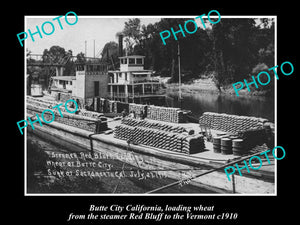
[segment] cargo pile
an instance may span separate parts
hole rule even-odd
[[[111,100],[100,98],[90,98],[89,101],[86,100],[87,109],[98,112],[109,113],[113,113],[117,114],[122,112],[124,109],[129,113],[134,111],[136,115],[139,115],[141,111],[144,113],[144,116],[150,119],[167,122],[176,123],[183,123],[187,121],[187,117],[185,112],[179,108],[163,107],[161,106],[147,105],[132,103],[127,103]]]
[[[182,152],[187,154],[191,154],[204,151],[205,147],[203,136],[198,134],[198,135],[189,136],[185,136],[182,140]]]
[[[71,114],[67,113],[65,108],[66,107],[62,106],[58,108],[62,111],[60,112],[56,109],[52,110],[55,116],[55,122],[61,123],[82,129],[97,133],[99,133],[108,129],[107,120],[103,115],[103,113],[101,113],[90,111],[84,109],[78,110],[75,114]],[[44,110],[48,108],[50,109],[57,104],[53,101],[49,101],[44,99],[37,99],[27,96],[27,113],[34,115],[37,113],[41,113]],[[53,116],[48,110],[42,115],[47,121],[51,121]]]
[[[43,108],[50,108],[50,110],[53,106],[57,105],[57,102],[47,100],[43,99],[31,98],[33,97],[27,96],[27,100],[26,100],[28,105],[37,106]],[[103,114],[103,113],[96,112],[83,109],[81,109],[77,111],[76,114],[79,115],[92,118],[98,118],[104,115]],[[66,107],[62,106],[58,108],[61,110],[59,111],[66,112],[65,108]],[[53,110],[56,111],[58,110]]]
[[[169,132],[180,133],[187,132],[189,131],[185,128],[180,126],[174,126],[169,124],[165,124],[157,122],[151,122],[147,120],[139,120],[131,118],[123,118],[121,122],[123,124],[130,126],[135,126],[147,128],[156,129]]]
[[[148,146],[159,148],[166,150],[187,154],[191,154],[203,151],[205,147],[204,140],[202,135],[189,135],[187,130],[182,127],[163,124],[152,122],[145,120],[138,120],[130,118],[126,118],[122,120],[122,124],[116,127],[114,131],[114,137],[120,139],[124,140],[129,141],[134,144],[142,144]]]
[[[182,123],[186,121],[184,113],[180,108],[171,108],[167,107],[155,106],[152,105],[148,107],[148,110],[147,117],[150,119],[168,122],[175,123]]]
[[[147,105],[137,104],[133,103],[129,103],[129,112],[133,111],[137,114],[139,114],[142,110],[144,113],[145,109],[147,112]]]
[[[26,96],[26,100],[27,104],[30,104],[44,108],[53,108],[51,107],[57,105],[57,102],[53,101],[49,101],[44,99],[35,98],[30,96]]]
[[[120,113],[125,109],[128,113],[130,106],[130,104],[121,102],[120,101],[106,100],[108,105],[108,107],[107,112],[114,113]],[[100,108],[105,104],[100,105],[99,110],[101,110],[103,111],[103,106],[102,109]]]
[[[114,132],[114,137],[120,139],[128,141],[132,140],[132,135],[135,128],[135,127],[124,125],[118,125],[120,126],[116,126]]]
[[[86,110],[82,109],[77,113],[80,115],[93,118],[98,118],[104,115],[102,114],[104,113],[100,113]]]
[[[55,116],[55,122],[56,122],[64,124],[78,128],[86,130],[93,132],[95,132],[96,128],[96,122],[99,121],[93,118],[92,118],[79,115],[66,113],[64,110],[61,110],[61,114],[57,110],[53,110],[53,112]],[[42,113],[44,109],[38,106],[33,105],[28,103],[26,107],[28,115],[34,115]],[[43,114],[43,118],[48,121],[52,121],[53,115],[48,111],[47,111]],[[107,124],[101,124],[100,129],[105,129],[105,125],[106,125],[107,128]],[[61,116],[62,113],[63,116]]]
[[[53,109],[51,108],[58,104],[57,102],[53,101],[46,100],[44,99],[40,99],[34,98],[30,96],[27,96],[26,100],[27,104],[27,105],[31,106],[29,105],[36,107],[34,106],[46,109],[46,108]],[[66,110],[63,104],[58,108],[63,112],[66,112]],[[56,111],[58,110],[53,110]]]
[[[248,146],[248,148],[252,148],[256,146],[257,145],[261,145],[266,142],[267,138],[267,133],[266,135],[265,129],[261,128],[262,129],[251,129],[244,131],[242,131],[238,133],[239,137],[243,139],[246,146]]]
[[[254,117],[242,116],[233,115],[222,113],[206,112],[199,118],[199,122],[200,126],[206,126],[211,128],[212,129],[218,130],[226,132],[236,133],[236,134],[243,131],[251,129],[262,129],[264,124],[264,123],[268,121],[267,119],[258,118]]]
[[[120,113],[125,109],[128,113],[129,111],[129,107],[128,103],[121,102],[117,101],[115,101],[114,113]]]

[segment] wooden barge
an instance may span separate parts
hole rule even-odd
[[[202,187],[216,191],[221,194],[236,193],[234,194],[261,195],[275,194],[275,169],[274,160],[270,165],[265,162],[260,170],[255,171],[251,170],[251,173],[244,172],[243,176],[235,175],[234,180],[229,181],[223,169],[218,169],[233,161],[244,159],[240,156],[231,155],[225,155],[213,152],[213,144],[205,139],[205,150],[198,153],[188,154],[166,150],[141,144],[132,143],[128,143],[128,141],[115,138],[113,132],[103,132],[95,134],[95,127],[89,126],[90,129],[82,129],[81,125],[90,122],[96,122],[95,118],[80,115],[64,114],[65,121],[55,120],[54,122],[41,126],[37,125],[33,131],[29,126],[28,131],[33,132],[49,140],[53,138],[57,138],[66,143],[74,144],[82,148],[83,151],[101,153],[105,155],[111,154],[129,156],[133,159],[125,162],[144,170],[164,170],[168,177],[178,180],[188,179],[192,177],[210,171],[214,171],[191,180],[190,183],[197,186]],[[27,96],[27,114],[34,117],[35,113],[40,114],[44,108],[40,105],[36,105],[37,101],[33,98]],[[178,125],[193,130],[197,133],[201,132],[199,124],[194,123],[185,123]],[[113,131],[121,124],[121,120],[112,120],[108,123],[108,127]],[[212,136],[219,135],[221,132],[217,130],[211,130]],[[266,145],[258,147],[257,151],[262,150],[266,150]],[[81,123],[80,126],[72,125],[73,121]],[[142,157],[143,160],[132,160],[136,157]],[[170,123],[164,122],[159,122],[167,126]],[[40,101],[43,105],[46,101]],[[120,161],[125,157],[121,157]]]

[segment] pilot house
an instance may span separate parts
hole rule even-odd
[[[126,102],[141,102],[143,98],[143,100],[150,100],[150,98],[157,97],[161,96],[160,90],[161,84],[158,79],[153,78],[153,70],[144,70],[144,60],[145,56],[136,55],[127,56],[119,57],[120,61],[120,70],[108,71],[109,78],[108,89],[109,94],[107,95],[111,99],[118,100]]]

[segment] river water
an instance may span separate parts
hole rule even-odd
[[[182,109],[191,110],[194,116],[199,119],[203,112],[215,112],[246,116],[251,116],[265,118],[274,123],[275,109],[275,102],[274,98],[266,97],[242,97],[223,95],[213,94],[209,93],[191,94],[182,94],[183,99],[181,100],[181,104],[178,98],[178,93],[171,92],[173,93],[167,93],[167,105],[174,107],[181,107]]]

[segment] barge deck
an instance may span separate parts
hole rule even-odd
[[[112,134],[97,134],[53,121],[51,124],[46,124],[42,127],[37,127],[33,132],[37,132],[41,135],[50,140],[52,136],[76,145],[82,147],[82,151],[92,151],[106,155],[114,154],[120,156],[120,160],[125,159],[127,163],[131,164],[145,170],[163,170],[167,171],[168,177],[179,180],[203,173],[215,168],[217,171],[192,180],[193,185],[210,189],[218,190],[219,193],[233,193],[252,194],[274,194],[275,190],[274,181],[274,163],[267,165],[266,161],[258,172],[251,171],[249,174],[246,173],[241,176],[236,175],[234,184],[228,180],[224,172],[217,169],[230,161],[238,158],[232,155],[224,155],[213,153],[209,144],[207,144],[207,151],[191,155],[187,155],[179,153],[174,153],[166,150],[140,145],[128,145],[126,141],[114,138]],[[138,166],[136,160],[127,160],[133,157],[142,157],[142,160],[138,160]]]
[[[224,171],[224,166],[235,161],[241,161],[244,157],[232,155],[225,155],[213,152],[213,144],[205,139],[205,150],[201,152],[192,154],[185,154],[139,144],[128,144],[126,140],[114,138],[113,132],[104,132],[97,134],[93,132],[54,121],[54,122],[40,126],[36,126],[34,130],[28,126],[28,131],[35,133],[49,140],[53,137],[60,139],[65,142],[76,145],[86,152],[118,156],[119,160],[138,167],[143,170],[154,171],[165,171],[168,177],[178,180],[188,179],[197,176],[199,176],[190,180],[191,184],[196,186],[203,187],[222,193],[231,193],[263,195],[268,194],[275,194],[275,162],[271,160],[271,165],[264,161],[262,166],[258,171],[251,170],[250,174],[244,169],[243,176],[235,175],[233,181],[229,181]],[[196,134],[201,130],[198,123],[183,123],[179,126],[195,130]],[[109,120],[108,127],[113,130],[122,123],[120,120]],[[267,150],[265,145],[256,147],[256,152]],[[223,132],[215,130],[211,130],[213,136]],[[160,122],[158,123],[167,124],[169,122]],[[29,117],[35,114],[28,113]],[[207,173],[204,177],[200,175]]]

